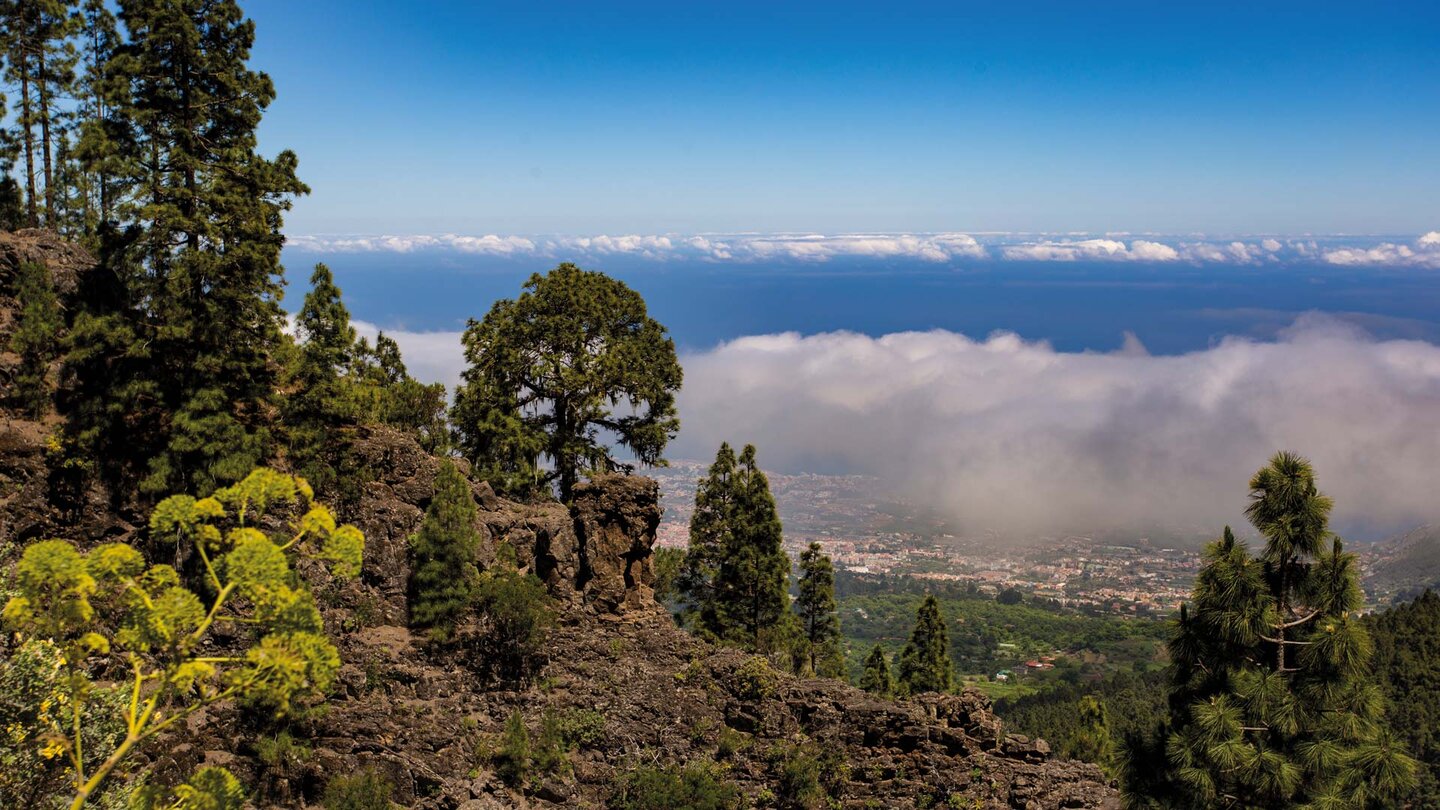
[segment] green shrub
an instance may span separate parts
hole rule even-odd
[[[529,734],[520,711],[516,710],[510,716],[499,748],[494,757],[495,770],[502,780],[513,787],[521,787],[528,778],[532,765],[532,758]]]
[[[763,656],[752,656],[736,670],[732,683],[734,694],[743,700],[758,701],[771,697],[775,694],[779,680],[778,675]]]
[[[330,781],[326,788],[322,803],[326,810],[390,810],[393,806],[390,800],[394,789],[393,783],[384,775],[373,769],[368,768],[356,774],[339,777]]]
[[[670,810],[674,808],[686,808],[690,810],[738,810],[742,805],[742,797],[737,787],[720,776],[714,763],[693,763],[682,767],[670,766],[665,768],[641,767],[624,775],[608,805],[611,810]]]
[[[553,619],[545,586],[536,576],[520,572],[502,560],[479,577],[475,593],[481,629],[474,642],[480,657],[481,666],[492,676],[506,682],[522,682],[529,679],[539,668],[544,641]]]
[[[595,746],[604,739],[606,720],[604,714],[591,710],[574,709],[559,714],[559,729],[566,746],[570,748]]]
[[[749,736],[742,732],[727,726],[722,729],[718,737],[716,756],[721,759],[729,759],[750,746],[751,742]]]
[[[255,742],[256,753],[262,762],[270,766],[283,766],[302,763],[310,758],[311,747],[305,742],[294,737],[289,729],[283,729],[273,737],[263,736]]]
[[[821,784],[821,767],[819,759],[807,748],[799,746],[779,746],[772,754],[776,767],[776,783],[775,790],[777,806],[789,810],[816,810],[823,807],[829,797]]]

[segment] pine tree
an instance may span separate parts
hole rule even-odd
[[[953,665],[949,655],[948,631],[942,617],[938,600],[932,595],[927,595],[917,612],[916,622],[909,641],[901,654],[899,665],[899,686],[906,694],[918,694],[924,692],[947,692],[951,689],[953,676]]]
[[[50,364],[57,358],[59,337],[63,322],[48,270],[43,265],[33,262],[23,262],[19,268],[16,284],[16,296],[19,308],[18,322],[9,342],[9,349],[19,355],[20,363],[13,380],[12,396],[25,411],[37,417],[44,413],[51,401]]]
[[[1166,738],[1128,745],[1125,792],[1133,805],[1179,807],[1364,807],[1385,805],[1414,783],[1416,764],[1381,724],[1385,701],[1369,670],[1372,643],[1357,613],[1362,604],[1355,559],[1327,529],[1332,502],[1317,489],[1311,464],[1299,456],[1280,452],[1251,479],[1247,515],[1266,543],[1258,558],[1226,528],[1222,538],[1206,546],[1194,589],[1193,610],[1182,608],[1169,647],[1172,660],[1171,718]],[[1142,763],[1167,763],[1145,773]]]
[[[556,485],[561,500],[566,502],[583,472],[630,469],[614,459],[601,434],[629,449],[641,464],[663,465],[663,449],[679,428],[674,399],[683,377],[673,343],[663,326],[648,316],[643,298],[618,280],[564,262],[546,275],[533,274],[518,299],[498,301],[481,321],[471,321],[463,337],[467,365],[452,411],[458,447],[480,475],[503,491],[527,495]],[[623,402],[627,415],[613,412]]]
[[[122,44],[117,19],[108,0],[83,0],[79,10],[81,68],[75,84],[78,105],[75,111],[77,135],[72,154],[74,164],[68,190],[73,198],[71,206],[73,219],[79,223],[78,238],[86,247],[99,252],[101,227],[113,226],[117,204],[129,188],[129,166],[126,161],[127,124],[130,86],[128,64],[116,58]]]
[[[726,534],[727,538],[714,583],[717,622],[721,631],[716,635],[739,642],[757,651],[770,651],[782,644],[789,616],[787,586],[791,563],[783,548],[783,530],[765,474],[758,468],[755,448],[748,444],[740,455],[733,478],[737,498]]]
[[[730,547],[732,527],[740,499],[735,454],[728,443],[722,443],[715,460],[696,487],[695,506],[690,523],[688,547],[678,582],[682,603],[681,615],[687,625],[701,633],[716,637],[723,635],[718,610],[715,582],[726,549]]]
[[[296,364],[287,381],[288,392],[283,411],[290,452],[296,469],[320,491],[327,492],[336,485],[339,477],[339,455],[343,444],[339,430],[356,422],[357,409],[349,380],[341,376],[349,369],[357,341],[338,288],[329,269],[318,263],[311,278],[311,288],[296,319],[297,336],[301,341]]]
[[[1093,695],[1086,695],[1079,701],[1079,726],[1062,753],[1067,757],[1093,763],[1099,765],[1108,772],[1112,769],[1114,749],[1107,710],[1104,702]]]
[[[810,672],[824,677],[843,677],[844,663],[840,645],[841,634],[834,593],[834,570],[830,558],[823,554],[819,543],[812,542],[800,557],[801,572],[795,608],[801,622]]]
[[[880,645],[876,644],[872,649],[865,660],[861,677],[859,687],[869,693],[887,697],[895,693],[896,685],[885,653]]]
[[[120,17],[130,36],[119,54],[133,78],[125,144],[136,173],[137,193],[118,212],[140,224],[139,252],[150,336],[149,375],[156,383],[165,420],[159,450],[140,485],[147,493],[176,488],[205,488],[240,477],[272,450],[268,419],[277,385],[277,368],[272,359],[282,341],[280,248],[282,217],[294,195],[309,191],[295,176],[296,157],[287,150],[271,161],[256,152],[256,129],[275,92],[269,77],[246,67],[255,30],[233,0],[119,0]]]
[[[512,712],[507,721],[500,748],[495,757],[496,772],[505,782],[513,787],[523,786],[529,777],[532,764],[532,754],[529,734],[524,722],[523,716],[518,709]]]
[[[454,464],[446,461],[441,466],[435,482],[435,491],[420,529],[411,539],[412,568],[410,609],[412,625],[431,631],[439,639],[449,638],[457,621],[468,607],[474,594],[478,573],[475,561],[481,539],[475,527],[476,509],[469,487],[464,477]]]
[[[55,227],[55,153],[65,122],[65,114],[58,100],[73,96],[77,53],[71,38],[78,26],[74,0],[8,0],[3,9],[7,77],[20,91],[20,109],[14,123],[14,137],[21,142],[24,154],[28,220],[31,227]],[[37,157],[41,176],[37,178]]]
[[[409,376],[397,342],[382,332],[378,334],[373,349],[363,337],[357,345],[351,374],[356,383],[361,420],[391,426],[411,436],[429,452],[438,454],[448,448],[445,387],[442,383],[424,384]]]

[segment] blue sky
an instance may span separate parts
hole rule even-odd
[[[677,233],[755,231],[1023,231],[1421,234],[1440,225],[1440,47],[1440,3],[1105,3],[520,3],[249,0],[245,7],[259,28],[253,64],[273,75],[279,95],[263,126],[265,149],[294,148],[315,194],[299,202],[286,224],[292,233]]]

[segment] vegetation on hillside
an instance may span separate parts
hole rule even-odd
[[[1405,798],[1416,807],[1440,807],[1440,594],[1428,590],[1412,602],[1395,607],[1367,618],[1366,624],[1374,643],[1373,663],[1376,679],[1388,698],[1389,708],[1387,724],[1422,764],[1417,785]]]

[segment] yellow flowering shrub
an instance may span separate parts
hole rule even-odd
[[[339,525],[302,478],[263,468],[208,497],[174,496],[158,504],[149,521],[153,540],[175,541],[178,553],[193,552],[203,567],[205,587],[192,591],[170,565],[149,565],[137,549],[121,542],[102,545],[84,554],[65,540],[44,540],[28,546],[15,570],[13,591],[3,610],[4,627],[49,656],[52,686],[28,693],[21,705],[35,707],[32,714],[12,722],[24,727],[40,762],[60,762],[73,794],[69,807],[81,808],[136,746],[177,725],[198,709],[223,700],[243,700],[285,715],[298,700],[326,693],[340,665],[338,653],[323,632],[320,616],[308,588],[294,574],[291,563],[300,556],[323,561],[337,579],[359,575],[364,538],[354,526]],[[99,690],[90,675],[102,662],[130,673],[115,712],[118,738],[101,748],[109,751],[98,763],[84,727]],[[227,807],[226,793],[241,794],[229,774],[208,769],[173,794],[175,806]],[[224,622],[241,622],[255,631],[254,643],[218,654],[205,647],[210,630]],[[267,512],[281,509],[294,520],[266,522]]]

